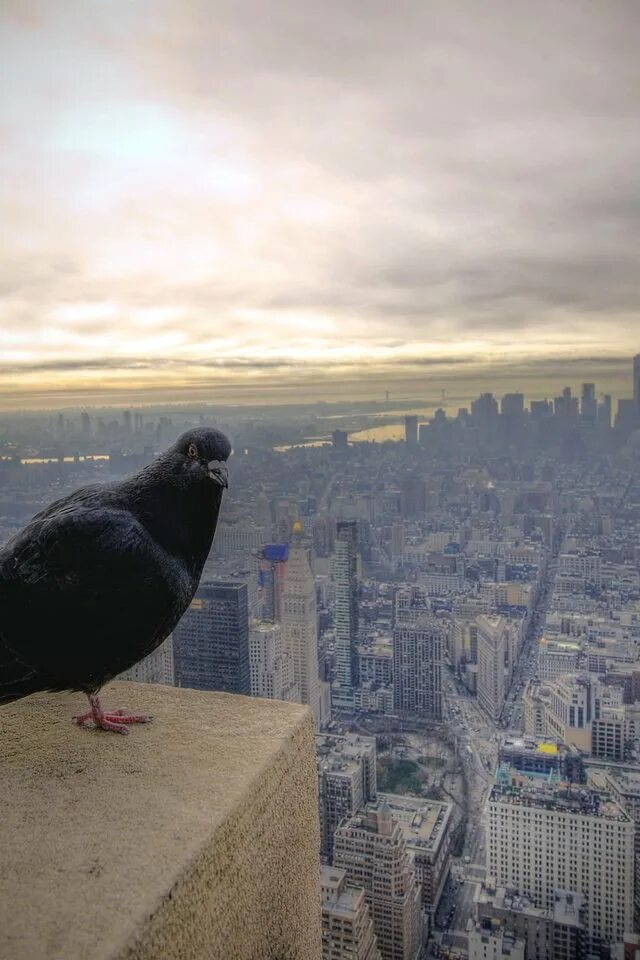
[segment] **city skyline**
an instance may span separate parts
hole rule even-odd
[[[5,228],[3,242],[0,407],[23,406],[229,398],[233,401],[371,396],[373,383],[404,395],[426,381],[434,387],[500,382],[513,390],[512,376],[551,394],[563,369],[576,371],[575,381],[597,380],[616,397],[625,357],[638,352],[637,195],[640,148],[635,101],[640,78],[634,43],[640,14],[631,2],[608,9],[573,2],[530,9],[492,0],[480,21],[469,4],[407,2],[401,18],[381,4],[370,7],[366,20],[354,2],[317,11],[287,2],[268,20],[260,3],[218,3],[212,18],[207,3],[150,5],[4,4],[0,40],[7,79],[0,107],[4,143],[0,194]]]

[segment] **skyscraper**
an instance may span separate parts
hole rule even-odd
[[[236,693],[249,694],[251,689],[250,674],[248,610],[248,592],[246,582],[217,580],[201,583],[190,606],[174,630],[174,663],[175,685],[207,690],[219,690]]]
[[[290,548],[282,597],[282,629],[285,646],[291,655],[293,664],[293,678],[298,690],[300,701],[310,707],[315,723],[319,725],[320,717],[318,657],[317,632],[317,610],[315,586],[307,551],[299,539],[303,528],[297,520],[293,529],[293,541]]]
[[[362,887],[354,887],[348,883],[346,871],[332,867],[322,866],[321,871],[322,936],[322,960],[381,960],[371,916]]]
[[[375,738],[349,733],[345,736],[321,735],[316,737],[318,788],[318,803],[320,828],[321,856],[331,862],[333,852],[334,832],[344,818],[352,816],[360,810],[367,801],[375,799],[377,789],[376,744]]]
[[[507,645],[507,625],[504,618],[481,615],[477,619],[477,661],[478,665],[477,684],[478,703],[494,721],[500,716],[505,701],[505,668]]]
[[[625,931],[633,928],[633,909],[634,823],[609,794],[579,785],[514,771],[507,772],[501,769],[487,801],[488,825],[487,872],[498,886],[506,887],[529,898],[538,908],[553,909],[557,890],[575,891],[584,897],[589,950],[620,941]]]
[[[416,448],[418,444],[418,417],[415,415],[406,415],[404,420],[405,426],[405,441],[408,447]]]
[[[397,590],[394,605],[393,649],[394,702],[396,711],[432,719],[440,719],[442,712],[442,667],[445,641],[443,628],[432,612],[429,601],[424,590],[418,587],[409,587]]]
[[[595,391],[595,384],[591,383],[582,383],[581,411],[580,409],[582,421],[590,425],[594,425],[596,421],[597,411],[597,403]]]
[[[417,960],[422,947],[423,931],[420,903],[420,890],[410,866],[406,845],[400,826],[394,822],[388,805],[384,801],[376,805],[371,803],[366,811],[344,821],[335,832],[334,851],[334,866],[344,869],[348,883],[363,888],[371,913],[382,960]]]
[[[282,629],[279,623],[262,623],[258,622],[251,625],[249,640],[251,683],[251,695],[255,696],[296,702],[300,698],[294,680],[293,660],[290,652],[285,646],[282,635]]]
[[[608,394],[603,396],[602,401],[598,404],[597,411],[597,422],[599,429],[605,432],[611,430],[612,420],[612,396]]]
[[[285,581],[289,548],[287,544],[265,544],[261,552],[259,568],[259,598],[262,602],[262,619],[266,622],[282,621],[284,587]]]
[[[358,684],[357,662],[358,612],[357,555],[357,523],[353,521],[338,521],[334,551],[334,575],[336,591],[335,609],[336,659],[336,686],[333,693],[334,703],[338,706],[351,706],[353,699],[353,687]]]

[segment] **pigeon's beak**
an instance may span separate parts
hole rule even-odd
[[[218,484],[224,488],[228,488],[228,469],[226,463],[222,461],[213,460],[213,461],[208,462],[208,472],[210,477]]]

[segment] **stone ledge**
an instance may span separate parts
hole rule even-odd
[[[86,703],[82,695],[38,695],[0,708],[0,959],[5,960],[201,960],[315,960],[320,957],[319,875],[315,765],[312,720],[307,708],[292,704],[176,688],[119,682],[103,690],[104,706],[152,712],[155,723],[132,728],[130,736],[74,728],[69,718]]]

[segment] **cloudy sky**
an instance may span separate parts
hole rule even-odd
[[[520,383],[530,396],[586,378],[617,394],[629,393],[628,356],[640,350],[640,59],[637,52],[640,15],[638,0],[529,0],[321,0],[2,0],[0,115],[0,404],[4,406],[210,397],[230,400],[380,394],[429,395],[444,385],[476,382],[497,392]]]

